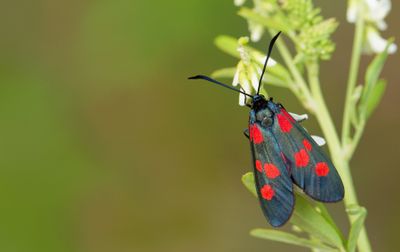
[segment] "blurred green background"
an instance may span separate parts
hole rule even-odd
[[[114,251],[292,251],[297,248],[249,237],[248,232],[252,227],[267,227],[256,200],[241,185],[240,176],[251,169],[249,146],[242,133],[247,124],[248,109],[239,107],[237,94],[204,83],[186,81],[188,76],[236,64],[236,60],[217,50],[212,41],[219,34],[238,36],[248,35],[246,22],[236,15],[237,9],[231,1],[196,0],[186,1],[73,0],[69,1],[40,0],[36,1],[17,0],[0,3],[0,192],[0,251],[16,252],[35,251]],[[361,204],[368,208],[367,228],[375,251],[396,251],[400,208],[398,183],[399,177],[400,136],[398,55],[390,56],[383,74],[389,84],[384,100],[373,116],[352,164],[354,177]],[[341,24],[334,37],[338,48],[332,60],[322,64],[323,88],[334,117],[339,126],[347,77],[353,29],[345,20],[346,1],[319,1],[315,3],[322,8],[325,17],[337,17]],[[300,113],[305,111],[287,90],[272,88],[268,92],[290,110]],[[395,7],[388,19],[389,28],[383,35],[399,37],[400,11]],[[348,224],[341,204],[329,206],[345,231]],[[314,132],[321,133],[312,117],[305,125]],[[269,38],[256,46],[263,50]],[[364,57],[364,66],[371,58]]]

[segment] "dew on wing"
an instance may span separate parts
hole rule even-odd
[[[259,172],[262,172],[262,164],[260,160],[256,160],[255,162],[256,168]]]
[[[309,151],[311,151],[312,147],[311,143],[306,139],[304,139],[303,142],[304,147]]]
[[[294,156],[297,168],[298,167],[306,167],[308,165],[309,161],[309,156],[305,150],[306,149],[301,149],[300,151],[295,153]]]
[[[315,168],[315,172],[317,175],[318,176],[327,176],[329,172],[329,167],[326,162],[320,162],[316,164]]]
[[[279,170],[274,164],[270,163],[266,163],[264,166],[265,173],[268,178],[273,179],[279,176],[280,175],[280,171]]]
[[[263,199],[264,197],[264,199],[269,201],[270,199],[271,201],[275,194],[275,193],[274,189],[269,185],[265,185],[261,188],[260,192]]]
[[[279,125],[282,131],[282,132],[286,133],[290,132],[290,131],[292,127],[292,125],[288,118],[282,114],[278,114],[277,117]]]

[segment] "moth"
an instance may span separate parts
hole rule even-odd
[[[338,202],[344,198],[344,189],[342,181],[332,162],[315,140],[285,108],[279,103],[275,103],[272,98],[267,99],[259,93],[262,79],[274,44],[280,32],[270,41],[269,49],[260,78],[257,93],[253,95],[247,94],[241,89],[237,89],[203,75],[192,76],[188,79],[203,79],[236,91],[251,98],[248,127],[244,132],[250,143],[253,161],[256,188],[262,211],[269,223],[274,227],[279,227],[283,225],[289,220],[295,206],[294,185],[301,189],[304,193],[316,201],[325,202]]]

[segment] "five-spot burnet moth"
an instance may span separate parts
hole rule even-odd
[[[269,49],[259,81],[258,89],[256,95],[250,95],[241,90],[222,83],[204,75],[192,76],[188,79],[203,79],[236,91],[251,98],[249,121],[248,128],[244,132],[250,141],[253,160],[255,181],[259,201],[263,212],[269,223],[275,227],[281,226],[289,220],[294,208],[294,184],[300,188],[312,199],[323,202],[336,202],[342,200],[344,196],[344,188],[340,177],[332,162],[317,143],[299,123],[281,104],[273,102],[272,97],[268,100],[259,92],[264,72],[274,44],[280,32],[270,41]]]

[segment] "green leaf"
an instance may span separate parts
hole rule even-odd
[[[275,65],[268,68],[266,73],[272,75],[281,80],[284,82],[285,82],[285,86],[288,86],[288,84],[291,80],[291,76],[287,69],[285,67],[278,63],[275,64]],[[268,79],[266,79],[267,81],[268,83]]]
[[[335,250],[331,248],[316,240],[310,240],[303,238],[301,238],[293,234],[282,231],[277,230],[263,229],[253,229],[250,233],[252,236],[264,239],[295,245],[309,248],[313,249],[317,249],[321,251],[335,251]]]
[[[339,234],[343,244],[344,242],[344,237],[340,230],[337,226],[333,219],[328,210],[324,204],[320,202],[316,202],[316,207],[318,212],[320,212],[321,216],[335,229],[336,233],[338,233]]]
[[[350,229],[349,236],[347,244],[347,252],[351,252],[355,251],[359,235],[364,223],[367,213],[366,209],[363,207],[356,206],[358,207],[351,209],[348,210],[349,214],[355,215],[359,215],[356,219],[352,224],[351,228]]]
[[[288,83],[287,82],[280,79],[275,76],[268,73],[265,73],[265,75],[262,82],[265,85],[271,85],[279,87],[288,87]]]
[[[243,175],[241,180],[244,185],[253,195],[257,197],[257,195],[255,183],[254,176],[253,172],[249,172]]]
[[[376,83],[378,79],[388,56],[388,51],[389,47],[392,43],[392,41],[389,41],[384,51],[375,56],[375,57],[368,67],[366,73],[365,78],[366,84],[366,88]]]
[[[234,57],[239,58],[240,58],[240,55],[238,51],[237,50],[238,46],[238,42],[236,38],[230,36],[224,35],[219,35],[221,36],[217,36],[215,40],[215,45],[221,50]]]
[[[365,79],[365,84],[363,93],[360,102],[359,108],[360,114],[363,118],[367,119],[371,114],[378,104],[385,88],[385,84],[381,84],[377,89],[375,88],[379,81],[378,80],[381,73],[386,60],[388,56],[388,49],[394,40],[390,39],[384,51],[375,56],[375,57],[369,65],[366,72]],[[370,104],[369,100],[374,96],[374,100]],[[376,93],[373,96],[372,93]]]
[[[288,33],[290,29],[290,26],[285,19],[281,18],[280,19],[278,15],[264,16],[259,14],[251,9],[243,7],[239,10],[238,14],[244,18],[251,21],[264,26],[271,29],[281,31],[285,33]]]
[[[233,78],[235,74],[236,70],[236,67],[232,67],[230,68],[224,68],[214,71],[211,75],[212,78]]]
[[[297,194],[295,210],[291,219],[291,222],[310,234],[319,239],[325,242],[338,248],[342,248],[343,246],[342,235],[319,213],[315,209],[304,196]]]
[[[366,110],[365,112],[366,118],[369,118],[372,114],[376,108],[379,104],[382,98],[386,88],[386,81],[382,79],[380,79],[373,87],[371,91],[370,96],[367,101],[366,104]]]

